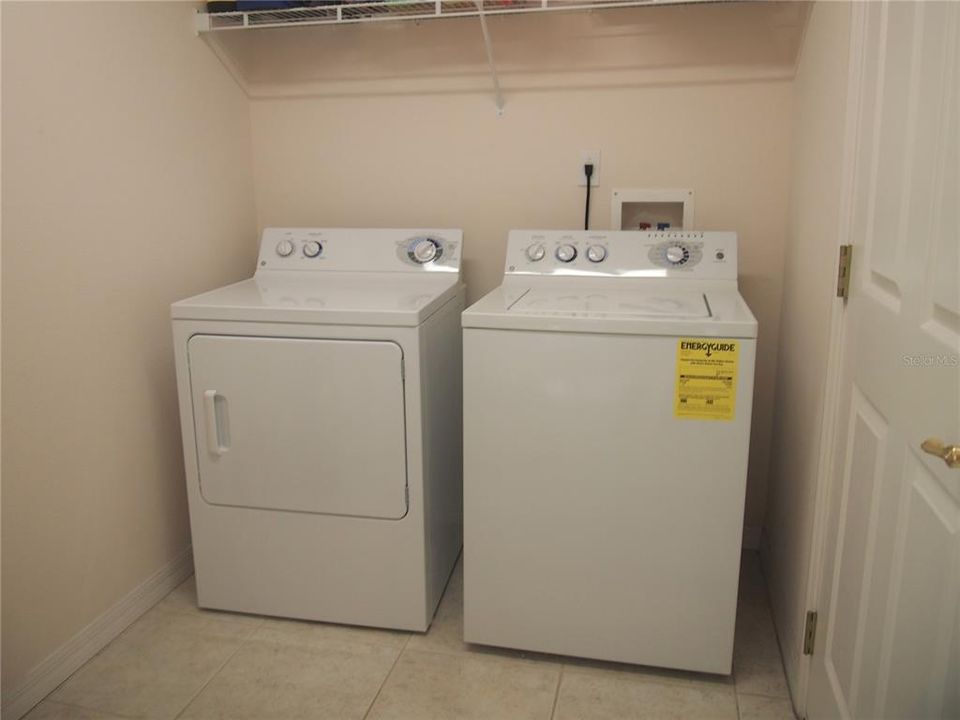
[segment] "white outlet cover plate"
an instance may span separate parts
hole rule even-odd
[[[586,187],[587,183],[584,168],[585,164],[593,163],[594,169],[590,184],[593,187],[599,186],[601,153],[600,149],[592,151],[581,151],[578,169],[578,186],[582,187]]]

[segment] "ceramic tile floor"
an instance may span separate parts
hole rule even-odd
[[[196,609],[194,579],[187,580],[78,671],[27,716],[28,720],[116,720],[127,718],[214,720],[321,720],[474,720],[613,720],[672,719],[787,720],[793,717],[757,555],[744,553],[732,679],[467,646],[461,638],[462,574],[458,566],[429,632],[423,635],[270,619]]]

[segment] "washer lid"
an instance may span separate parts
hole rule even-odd
[[[666,318],[708,318],[713,315],[703,293],[691,291],[656,292],[652,291],[640,292],[635,290],[587,288],[569,288],[562,290],[540,288],[530,290],[508,308],[508,312],[523,314],[603,318],[616,316]]]
[[[545,283],[531,286],[506,283],[495,289],[466,309],[462,315],[463,328],[613,334],[756,338],[758,323],[737,290],[732,288],[686,287],[669,286],[653,281],[637,281],[630,287],[609,287],[614,283],[607,281],[586,287],[571,283],[549,288]]]
[[[395,326],[417,326],[457,293],[462,286],[458,277],[445,274],[411,276],[398,273],[325,272],[321,274],[259,273],[256,277],[174,303],[171,307],[172,319],[215,320],[325,324]]]

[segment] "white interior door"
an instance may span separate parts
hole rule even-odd
[[[959,3],[868,3],[855,6],[853,47],[863,54],[853,60],[861,75],[851,90],[859,94],[849,240],[853,246],[853,282],[844,318],[837,432],[818,613],[819,624],[812,661],[807,708],[808,718],[958,718],[960,707],[960,470],[920,448],[927,437],[960,445],[960,214],[960,145]]]
[[[201,494],[208,504],[393,519],[403,517],[407,511],[404,403],[401,348],[393,342],[196,335],[189,340],[188,349]]]

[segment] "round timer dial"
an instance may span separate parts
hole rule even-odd
[[[656,266],[668,269],[690,268],[698,264],[702,256],[702,243],[689,240],[685,238],[669,238],[651,247],[648,256],[651,262]]]
[[[665,255],[667,261],[674,265],[682,265],[688,261],[690,254],[688,249],[682,245],[672,245],[666,248]]]
[[[439,242],[433,238],[427,237],[418,237],[413,239],[408,243],[407,256],[414,262],[418,264],[425,264],[433,261],[439,258],[442,253],[442,247]]]

